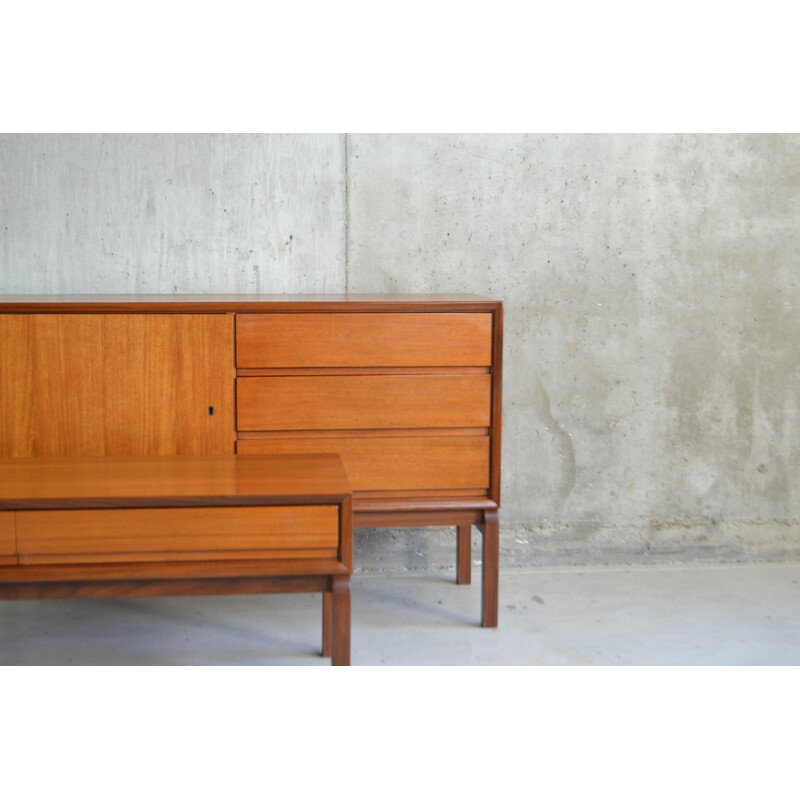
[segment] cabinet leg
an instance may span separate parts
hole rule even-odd
[[[331,603],[332,630],[331,643],[331,660],[332,666],[350,666],[351,599],[350,586],[350,575],[346,576],[334,576],[332,580]]]
[[[499,567],[499,518],[497,512],[485,512],[484,523],[481,527],[483,535],[482,582],[482,627],[497,627],[498,623]]]
[[[333,611],[332,592],[324,592],[322,598],[322,657],[330,657],[331,653],[332,629],[332,615]]]
[[[457,525],[457,576],[456,580],[457,584],[467,585],[471,583],[471,525]]]

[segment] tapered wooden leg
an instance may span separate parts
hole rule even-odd
[[[482,584],[482,627],[497,627],[498,623],[499,567],[499,518],[497,512],[487,511],[484,517],[484,523],[481,527],[483,535]]]
[[[324,592],[322,606],[322,657],[329,657],[331,654],[332,624],[332,598],[330,592]]]
[[[332,666],[350,666],[351,599],[350,588],[350,575],[344,576],[334,576],[332,580],[331,602],[332,612],[331,660]]]
[[[467,585],[471,583],[471,525],[457,525],[457,584]]]

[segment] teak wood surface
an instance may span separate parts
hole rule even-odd
[[[16,514],[16,547],[22,561],[27,564],[122,560],[140,560],[238,558],[287,558],[336,557],[339,543],[339,523],[337,506],[298,505],[170,508],[86,509],[20,511]]]
[[[183,312],[245,313],[251,311],[263,313],[291,313],[304,312],[329,314],[338,311],[350,313],[383,313],[477,311],[492,311],[498,307],[499,301],[486,297],[468,294],[187,294],[104,294],[52,295],[19,294],[0,296],[0,312],[51,313],[111,312],[121,313],[161,312],[168,313]]]
[[[457,313],[373,313],[283,314],[237,314],[237,367],[435,367],[486,366],[491,365],[491,314]]]
[[[377,375],[373,376],[247,377],[237,379],[237,418],[240,431],[355,429],[385,430],[427,428],[488,428],[490,423],[491,384],[489,375],[430,375],[392,376]]]
[[[278,505],[288,502],[319,503],[338,500],[350,493],[349,483],[338,456],[332,455],[253,456],[249,457],[216,456],[69,458],[0,459],[0,509],[136,507]]]
[[[234,440],[233,323],[229,316],[210,314],[0,314],[0,457],[50,456],[231,454]]]
[[[359,486],[359,493],[356,497],[356,506],[359,511],[366,493],[372,491],[395,492],[399,490],[417,491],[434,490],[440,495],[450,490],[471,490],[471,494],[485,496],[489,483],[489,436],[458,437],[454,436],[398,437],[374,437],[360,438],[348,437],[267,438],[245,439],[238,441],[238,453],[305,453],[323,452],[340,453],[353,486]],[[414,499],[405,496],[406,505]],[[395,495],[392,500],[400,501]]]

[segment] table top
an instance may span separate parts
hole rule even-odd
[[[502,305],[498,300],[471,294],[205,294],[80,294],[46,295],[28,294],[0,295],[0,313],[81,313],[113,312],[122,313],[141,312],[160,313],[183,312],[296,312],[300,311],[351,312],[392,311],[492,311]]]
[[[335,454],[291,455],[186,456],[0,459],[0,509],[87,508],[246,505],[317,504],[340,502],[352,492],[339,456]]]

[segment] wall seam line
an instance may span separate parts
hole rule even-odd
[[[347,133],[344,133],[344,207],[344,282],[345,294],[349,294],[349,234],[350,216],[349,193],[349,179],[348,150],[349,142]]]

